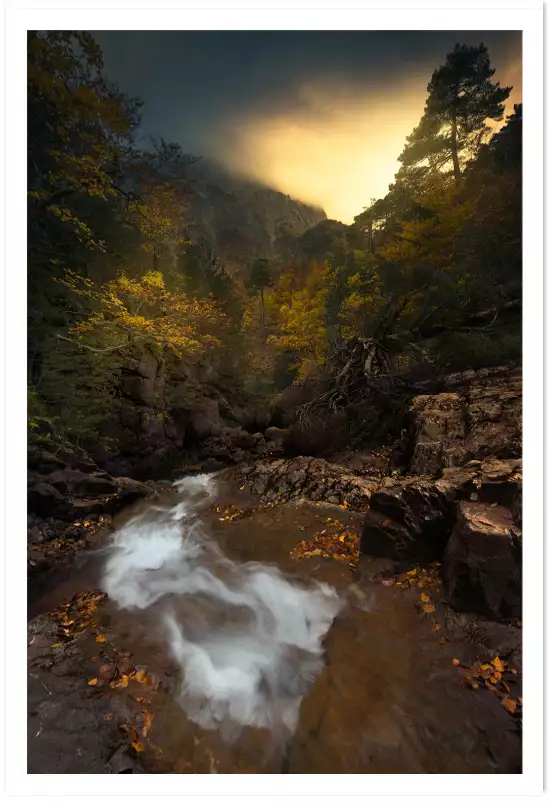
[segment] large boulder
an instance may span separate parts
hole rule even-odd
[[[444,469],[438,479],[412,477],[408,478],[385,478],[383,486],[372,495],[368,512],[365,519],[360,548],[363,553],[387,557],[397,560],[407,559],[418,560],[441,560],[456,518],[457,502],[467,501],[484,503],[488,505],[514,506],[521,494],[522,480],[522,463],[520,459],[500,460],[489,459],[482,461],[471,461],[466,466]]]
[[[454,515],[453,505],[456,495],[454,485],[447,482],[415,480],[398,484],[394,487],[382,488],[371,497],[370,508],[367,512],[361,537],[360,549],[362,553],[392,558],[396,560],[410,559],[435,560],[441,556],[446,545]]]
[[[412,474],[436,476],[443,468],[463,465],[472,460],[519,458],[522,453],[521,419],[522,415],[522,385],[520,369],[500,367],[478,371],[470,371],[445,377],[445,392],[414,396],[410,409],[411,427],[410,436],[414,442],[409,470]]]
[[[66,468],[55,471],[47,476],[47,482],[52,485],[63,494],[68,495],[73,494],[81,496],[95,496],[107,494],[111,494],[116,492],[116,485],[112,478],[104,472],[98,471],[92,474],[85,473],[77,469],[69,468]]]
[[[211,437],[219,435],[223,426],[220,416],[218,403],[215,399],[209,398],[204,398],[198,406],[190,413],[189,424],[189,428],[192,435],[198,440],[202,440]]]
[[[501,506],[492,506],[484,503],[463,501],[458,504],[457,518],[443,558],[443,574],[451,605],[459,611],[469,610],[491,618],[518,618],[521,614],[522,547],[520,530],[516,527],[510,510]]]

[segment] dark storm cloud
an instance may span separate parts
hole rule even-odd
[[[265,113],[274,114],[299,110],[308,103],[297,91],[305,84],[333,86],[336,82],[363,91],[367,89],[377,92],[396,85],[408,77],[418,75],[428,82],[431,73],[458,41],[473,44],[484,41],[489,48],[493,63],[501,72],[510,61],[520,57],[520,32],[437,31],[433,32],[297,31],[221,31],[133,32],[96,32],[104,52],[107,73],[126,90],[144,99],[144,129],[179,139],[184,147],[196,149],[213,139],[213,129],[230,121]]]
[[[142,131],[178,141],[190,154],[215,157],[225,165],[298,198],[322,206],[329,216],[349,221],[373,198],[384,195],[397,169],[397,160],[406,138],[422,116],[428,80],[456,42],[475,44],[485,41],[501,82],[520,84],[521,34],[512,32],[310,32],[242,32],[104,32],[96,35],[104,49],[106,73],[128,93],[145,100]]]

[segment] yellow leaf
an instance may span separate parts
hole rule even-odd
[[[132,746],[136,752],[141,752],[145,749],[142,743],[136,740],[131,743]]]
[[[491,662],[491,663],[495,670],[499,672],[503,672],[505,670],[506,666],[506,662],[501,661],[499,657],[496,656]]]
[[[340,537],[339,535],[339,541],[343,543],[344,543],[345,539],[345,535],[341,535]]]
[[[98,682],[98,678],[92,678],[92,679],[88,681],[88,685],[91,686],[96,686]]]
[[[425,604],[422,606],[425,613],[430,614],[435,612],[435,606],[431,604]]]
[[[452,662],[454,666],[459,666],[460,664],[460,660],[456,658],[454,658],[453,657]]]
[[[105,642],[107,641],[107,637],[103,634],[98,634],[96,637],[96,642]]]
[[[144,725],[142,729],[142,737],[146,737],[150,729],[154,715],[149,712],[145,712],[145,718]]]
[[[429,596],[424,593],[421,593],[420,597],[422,601],[422,602],[426,603],[429,602],[430,598]]]

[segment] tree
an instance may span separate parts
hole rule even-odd
[[[273,266],[269,259],[262,258],[258,258],[249,266],[247,281],[247,286],[252,289],[259,291],[261,302],[261,327],[263,331],[265,327],[265,309],[264,290],[272,285],[274,278]]]
[[[399,158],[404,167],[424,167],[425,171],[442,170],[451,160],[456,187],[460,184],[463,162],[474,155],[488,130],[486,123],[488,119],[501,120],[504,112],[503,102],[510,95],[511,87],[504,87],[490,81],[495,72],[491,67],[487,48],[482,44],[474,47],[456,44],[455,48],[447,57],[446,63],[434,72],[427,88],[428,94],[424,114],[419,124],[407,140],[406,147]]]

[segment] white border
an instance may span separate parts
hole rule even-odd
[[[245,29],[498,30],[523,30],[524,192],[524,447],[526,458],[524,492],[524,665],[525,695],[524,734],[524,774],[509,776],[374,775],[367,780],[355,775],[295,776],[270,776],[267,785],[271,795],[329,796],[398,795],[509,795],[541,793],[543,772],[542,646],[543,468],[542,435],[543,411],[542,347],[543,333],[542,296],[543,280],[543,189],[541,168],[543,148],[543,19],[541,3],[525,3],[523,8],[503,8],[514,3],[485,4],[484,10],[474,3],[443,8],[443,3],[421,2],[419,9],[399,2],[383,10],[351,8],[359,4],[348,1],[341,10],[325,8],[321,1],[306,8],[263,8],[243,2],[237,10],[213,1],[208,9],[170,10],[171,0],[160,0],[160,8],[143,10],[144,2],[104,4],[105,11],[75,9],[75,0],[58,0],[56,10],[45,10],[43,3],[27,3],[36,10],[18,8],[10,1],[6,13],[7,115],[6,138],[7,165],[6,311],[6,443],[9,465],[6,500],[6,638],[8,661],[6,712],[8,734],[6,749],[8,795],[100,796],[156,796],[171,794],[190,796],[263,796],[267,776],[124,776],[26,776],[26,629],[24,625],[26,524],[26,387],[24,354],[26,309],[25,250],[26,190],[24,178],[26,159],[26,29],[149,29]]]

